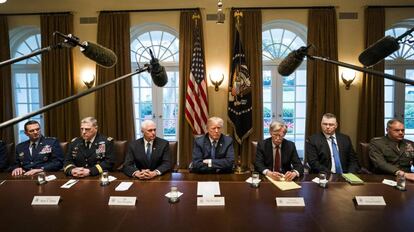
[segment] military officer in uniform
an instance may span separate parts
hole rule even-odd
[[[110,171],[115,163],[115,157],[113,151],[113,139],[97,133],[98,130],[97,121],[94,117],[87,117],[82,119],[80,128],[81,132],[81,137],[74,138],[69,145],[67,154],[65,159],[64,170],[65,174],[76,177],[95,176],[105,171]]]
[[[408,179],[414,181],[414,173],[411,172],[411,166],[414,160],[414,144],[411,140],[404,139],[405,131],[404,123],[397,119],[392,119],[387,122],[386,135],[382,137],[374,138],[370,141],[369,155],[371,160],[372,161],[377,172],[386,173],[386,174],[403,175]]]
[[[21,143],[16,146],[16,157],[14,166],[12,168],[12,176],[25,175],[34,175],[40,172],[45,171],[57,171],[62,168],[63,158],[63,152],[57,139],[52,137],[46,137],[42,136],[39,122],[31,120],[26,122],[24,126],[24,132],[30,139]]]

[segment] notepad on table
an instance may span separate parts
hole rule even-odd
[[[342,175],[342,176],[345,180],[351,184],[362,184],[365,182],[359,178],[359,177],[354,174],[350,173],[345,173],[343,174]]]
[[[301,188],[301,186],[292,181],[276,181],[271,178],[267,176],[266,176],[268,180],[274,184],[277,187],[281,190],[283,191],[288,190],[297,189]]]

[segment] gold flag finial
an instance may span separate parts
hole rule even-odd
[[[235,17],[237,21],[236,22],[236,23],[237,28],[240,24],[240,17],[243,17],[243,13],[240,11],[238,10],[234,12],[234,17]]]
[[[195,20],[195,24],[196,28],[198,25],[197,25],[199,18],[200,20],[200,15],[198,13],[194,13],[192,16],[192,19]]]

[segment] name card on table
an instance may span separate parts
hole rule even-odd
[[[224,206],[225,204],[225,198],[223,197],[197,197],[197,206]]]
[[[34,196],[33,200],[32,201],[31,205],[58,205],[60,198],[60,196]]]
[[[383,196],[355,196],[355,199],[358,206],[385,206],[386,204],[384,199]]]
[[[117,206],[135,206],[136,198],[136,197],[117,196],[111,196],[109,200],[108,205]]]
[[[281,206],[285,207],[286,206],[303,207],[305,206],[304,198],[302,197],[276,197],[276,203],[278,207]]]

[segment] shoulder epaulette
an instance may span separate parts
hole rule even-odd
[[[71,142],[73,142],[78,138],[76,137],[72,139]]]
[[[113,138],[111,137],[107,137],[108,142],[109,141],[113,141]]]

